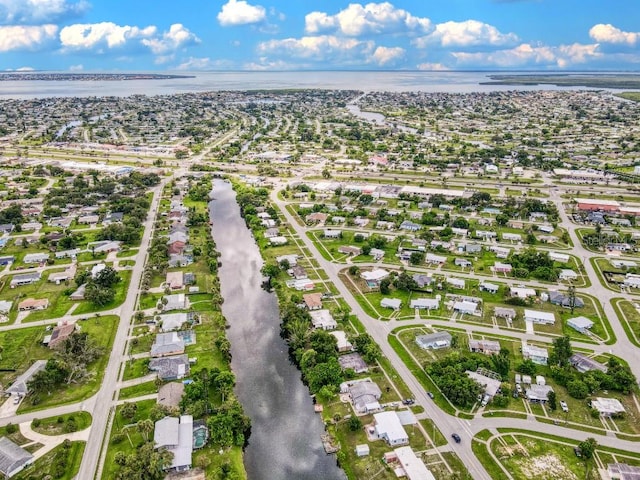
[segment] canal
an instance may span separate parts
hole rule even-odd
[[[342,480],[346,475],[337,467],[335,456],[325,455],[319,435],[325,430],[321,419],[314,411],[308,388],[301,382],[300,371],[290,362],[286,343],[280,336],[280,314],[275,294],[264,291],[261,287],[262,276],[260,270],[263,264],[260,252],[242,218],[230,183],[215,179],[213,193],[214,199],[210,204],[213,237],[221,256],[222,266],[219,271],[223,301],[222,310],[230,326],[227,334],[231,344],[233,370],[237,378],[236,393],[252,423],[251,435],[245,453],[245,466],[249,480]]]

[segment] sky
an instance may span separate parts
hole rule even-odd
[[[640,70],[640,13],[637,0],[400,0],[372,3],[330,0],[0,0],[0,70],[116,71],[237,70],[271,71],[294,70],[601,70]]]

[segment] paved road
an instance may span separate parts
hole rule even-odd
[[[338,276],[339,271],[345,268],[345,264],[334,264],[323,257],[306,234],[306,227],[301,226],[285,207],[287,202],[278,199],[276,188],[271,196],[273,202],[279,206],[282,213],[302,244],[307,247],[351,309],[363,323],[367,331],[381,347],[383,353],[390,361],[398,373],[405,381],[419,404],[423,406],[427,415],[448,439],[453,432],[459,433],[464,439],[460,444],[450,442],[450,447],[461,459],[475,479],[490,479],[489,475],[470,449],[471,440],[476,433],[486,428],[518,428],[530,430],[543,430],[548,433],[579,441],[583,440],[589,436],[596,438],[600,444],[616,448],[633,451],[637,449],[637,443],[621,440],[612,436],[599,435],[554,425],[542,424],[533,420],[525,420],[506,418],[485,418],[479,417],[472,420],[465,420],[454,417],[440,410],[426,394],[421,385],[388,343],[388,335],[398,322],[394,321],[382,322],[372,318],[364,311]],[[585,272],[592,281],[592,287],[575,289],[598,298],[617,338],[615,346],[585,344],[573,342],[576,346],[584,347],[601,353],[615,351],[616,355],[628,360],[634,374],[640,379],[640,362],[632,362],[639,351],[628,339],[611,305],[610,299],[622,296],[611,291],[601,284],[589,260],[594,254],[583,248],[575,231],[577,227],[570,220],[562,207],[562,201],[558,189],[551,189],[551,200],[557,204],[562,224],[568,231],[574,246],[571,253],[584,260]],[[545,338],[511,331],[499,333],[522,339],[551,340]],[[495,329],[463,324],[455,325],[469,330],[495,334]],[[444,325],[451,325],[448,321],[425,319],[418,324],[430,323]],[[475,278],[484,277],[471,274],[447,272],[455,276]],[[498,278],[501,282],[512,283],[524,283],[513,279]],[[548,289],[548,284],[526,281],[541,288]],[[403,321],[402,325],[411,325],[412,321]]]
[[[287,221],[295,230],[300,240],[309,250],[322,268],[327,274],[355,315],[361,320],[367,331],[381,347],[382,352],[390,361],[397,372],[411,390],[417,403],[423,406],[427,414],[433,421],[440,431],[449,439],[452,433],[458,433],[464,436],[465,441],[459,444],[450,441],[450,448],[457,454],[476,480],[490,480],[490,476],[468,446],[473,435],[466,421],[451,416],[443,412],[432,401],[407,367],[388,343],[389,325],[385,322],[378,321],[370,317],[361,307],[337,275],[344,265],[336,265],[324,259],[320,254],[311,240],[306,236],[305,231],[284,207],[286,203],[277,198],[277,189],[272,194],[272,199],[280,208]]]
[[[107,428],[109,419],[109,412],[115,399],[114,394],[118,388],[117,382],[123,354],[129,332],[132,317],[135,311],[136,302],[146,256],[150,243],[162,191],[169,179],[164,179],[161,184],[153,188],[153,198],[147,218],[144,225],[144,231],[140,248],[136,257],[128,293],[126,298],[120,309],[120,321],[109,360],[100,389],[95,397],[95,406],[93,410],[93,419],[91,430],[77,478],[83,480],[93,479],[96,475],[105,432]]]

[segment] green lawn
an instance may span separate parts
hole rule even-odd
[[[32,429],[39,433],[47,435],[59,435],[76,431],[80,431],[87,428],[91,425],[92,417],[88,412],[81,411],[75,413],[67,414],[56,417],[49,417],[32,422]]]
[[[143,358],[141,359],[136,359],[131,361],[127,361],[125,367],[123,378],[124,381],[128,380],[141,377],[150,373],[148,369],[149,362],[150,358]]]
[[[114,316],[105,316],[79,322],[81,330],[89,334],[103,350],[103,354],[98,359],[88,366],[88,370],[95,373],[89,380],[83,383],[62,386],[49,395],[39,398],[40,402],[34,405],[32,401],[35,397],[28,396],[19,407],[19,412],[24,413],[80,401],[91,396],[99,389],[110,354],[120,317]],[[40,356],[27,356],[28,359],[43,358]],[[44,330],[36,326],[36,331],[40,330],[44,334]]]
[[[119,400],[126,399],[130,399],[155,393],[158,391],[157,387],[154,381],[151,381],[129,387],[124,388],[120,390],[119,395]]]
[[[640,312],[636,309],[632,303],[627,300],[619,298],[613,299],[612,304],[617,312],[623,326],[628,337],[636,346],[640,347]]]
[[[80,466],[85,447],[85,442],[71,442],[70,448],[65,451],[63,445],[58,446],[16,476],[11,478],[19,480],[48,480],[52,478],[59,480],[71,480],[75,478]],[[64,475],[58,476],[54,474],[54,462],[63,462],[64,466]]]

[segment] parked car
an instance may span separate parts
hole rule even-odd
[[[401,402],[405,405],[413,405],[415,402],[415,400],[411,398],[406,398],[408,399],[405,399]]]
[[[434,395],[433,393],[429,391],[428,393],[427,391],[427,395],[430,397],[428,398],[434,399]]]
[[[564,401],[560,401],[560,405],[562,409],[564,412],[568,412],[569,410],[567,403]]]
[[[451,435],[454,440],[456,443],[460,443],[461,441],[461,437],[456,433],[454,433]]]

